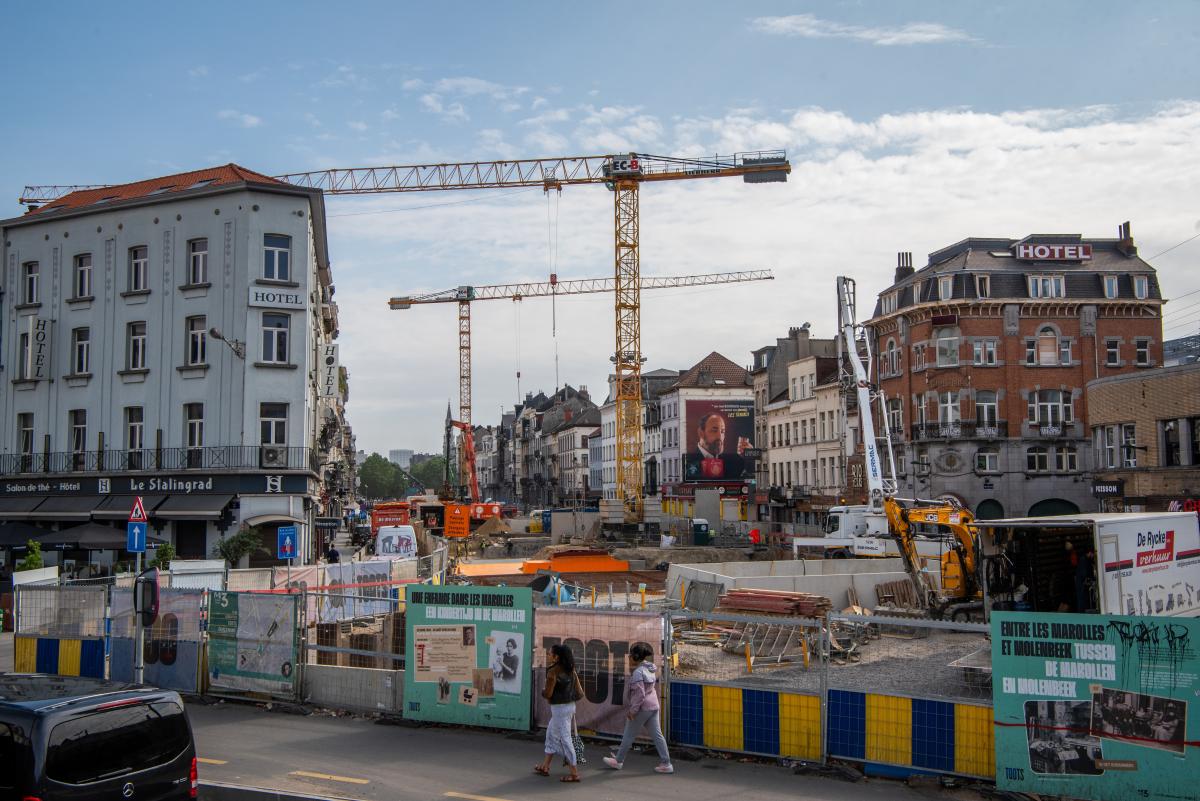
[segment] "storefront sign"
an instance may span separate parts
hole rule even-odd
[[[1200,619],[1070,614],[997,613],[992,616],[992,653],[997,789],[1109,801],[1132,799],[1200,799],[1194,777],[1200,774],[1197,732],[1200,727]]]
[[[406,593],[406,667],[404,679],[404,718],[437,722],[528,730],[532,679],[531,656],[533,630],[532,592],[529,588],[419,586]]]
[[[1102,481],[1093,481],[1092,488],[1092,493],[1094,497],[1122,497],[1124,493],[1124,480]]]
[[[186,474],[103,478],[85,477],[65,479],[21,479],[0,481],[0,496],[47,495],[99,495],[175,494],[188,495],[211,494],[264,494],[270,492],[305,494],[308,490],[308,478],[303,475],[228,474],[216,475],[197,473]]]
[[[579,727],[611,735],[620,735],[624,729],[627,682],[630,671],[627,658],[630,649],[637,644],[647,645],[654,651],[651,659],[658,669],[662,669],[663,620],[661,615],[642,612],[601,612],[542,607],[536,611],[537,652],[533,655],[538,666],[545,668],[545,651],[553,645],[564,644],[573,652],[586,698],[577,703],[576,715]],[[536,699],[536,724],[543,727],[550,722],[550,706],[539,694]],[[536,690],[545,689],[544,671],[539,670]]]
[[[51,320],[38,316],[28,318],[28,352],[26,356],[28,365],[26,373],[22,378],[37,380],[50,379],[50,358],[52,351],[52,329]]]
[[[296,309],[307,309],[307,295],[302,290],[291,288],[277,288],[258,286],[250,286],[248,305],[254,307]]]
[[[1026,260],[1049,261],[1073,261],[1090,260],[1092,256],[1092,246],[1088,244],[1047,244],[1025,243],[1016,245],[1016,258]]]

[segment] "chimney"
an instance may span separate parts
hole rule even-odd
[[[914,274],[915,271],[912,264],[912,252],[898,252],[894,283],[899,283],[906,278]]]
[[[1132,257],[1137,255],[1137,248],[1134,243],[1131,231],[1131,223],[1127,221],[1119,226],[1117,249],[1127,257]]]

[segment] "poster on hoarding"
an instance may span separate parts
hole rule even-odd
[[[687,400],[684,404],[684,432],[680,435],[685,444],[683,478],[685,482],[734,482],[754,478],[754,463],[750,453],[754,448],[754,400]]]
[[[524,730],[528,728],[531,692],[532,591],[527,588],[484,587],[441,587],[425,585],[408,589],[406,617],[406,669],[404,680],[405,717],[417,720]]]
[[[997,785],[999,789],[1111,801],[1129,799],[1200,800],[1200,784],[1188,778],[1200,775],[1200,620],[1190,618],[996,612],[991,620]]]
[[[293,699],[295,691],[298,638],[297,612],[299,597],[295,595],[257,594],[218,591],[210,594],[208,618],[209,645],[208,650],[209,685],[215,689],[262,692]]]
[[[595,612],[541,607],[536,610],[536,629],[538,641],[534,656],[538,668],[536,672],[535,721],[538,726],[547,726],[550,720],[550,706],[540,694],[545,685],[545,651],[553,645],[564,644],[572,651],[584,690],[585,698],[576,703],[577,727],[617,737],[623,732],[626,719],[624,707],[630,670],[627,657],[631,648],[639,643],[649,646],[653,652],[651,659],[662,674],[663,619],[660,614],[629,611]]]

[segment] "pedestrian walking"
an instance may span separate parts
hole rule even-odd
[[[569,769],[569,773],[561,777],[560,781],[573,783],[581,781],[577,766],[577,761],[573,738],[573,729],[576,701],[583,697],[583,689],[576,670],[573,655],[570,649],[560,643],[547,649],[547,662],[546,685],[542,695],[551,705],[551,720],[547,728],[544,748],[545,756],[542,762],[534,766],[534,772],[542,776],[550,776],[549,769],[555,755],[561,756]]]
[[[657,678],[656,667],[650,659],[653,652],[649,646],[639,643],[630,649],[628,659],[632,672],[626,686],[626,720],[621,743],[615,755],[604,757],[603,762],[611,768],[620,770],[637,734],[644,728],[649,732],[661,761],[654,769],[657,773],[670,774],[674,772],[666,742],[661,730],[659,718],[660,702],[656,690]]]
[[[340,561],[340,554],[333,544],[331,543],[326,554],[326,559],[329,564],[338,564]]]

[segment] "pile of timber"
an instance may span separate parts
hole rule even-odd
[[[720,598],[719,611],[743,613],[748,612],[756,612],[805,617],[822,617],[832,609],[830,598],[809,593],[750,589],[732,589]]]

